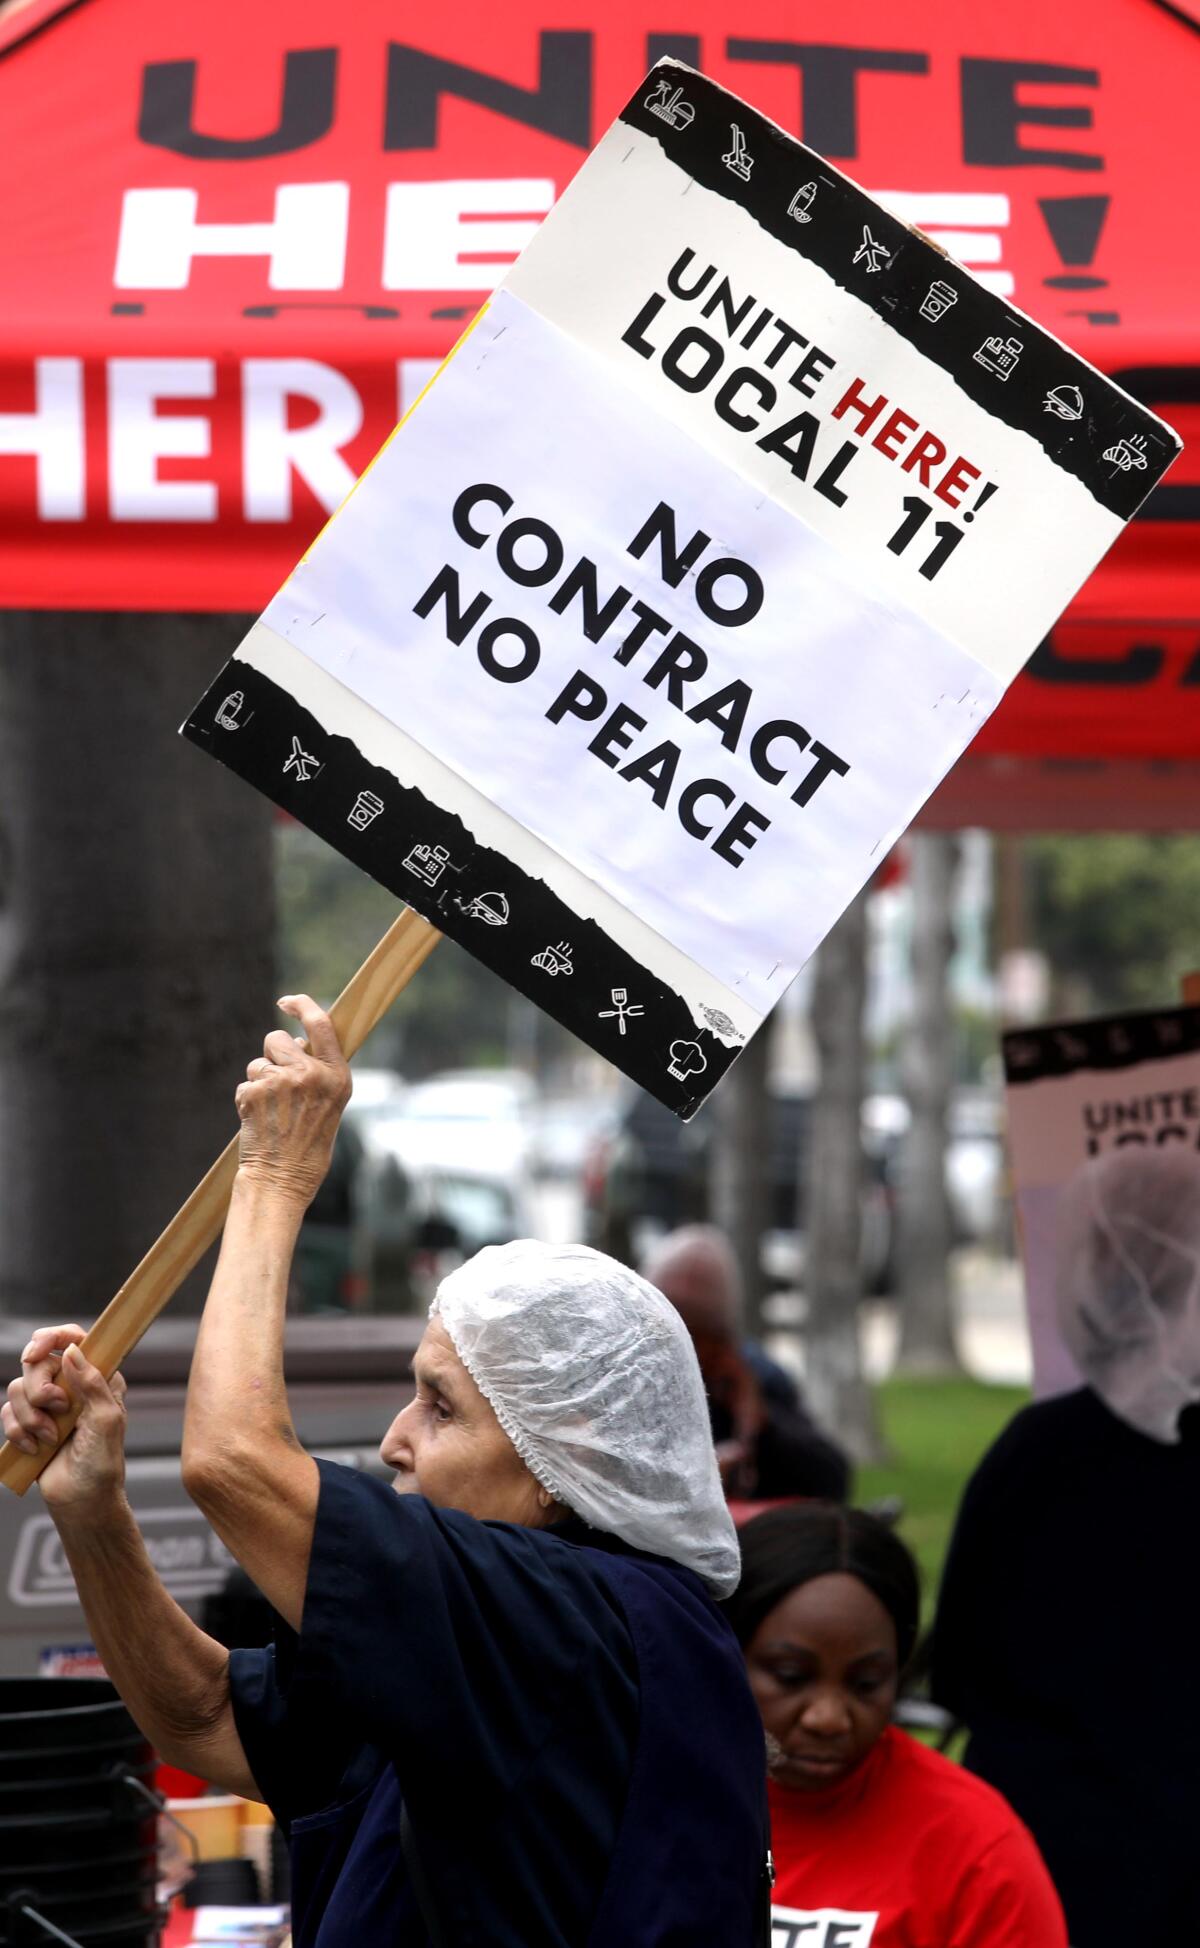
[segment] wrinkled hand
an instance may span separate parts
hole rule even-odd
[[[281,998],[279,1009],[299,1019],[308,1036],[307,1048],[283,1030],[273,1031],[265,1038],[263,1055],[251,1061],[235,1098],[240,1119],[239,1177],[270,1189],[306,1208],[327,1173],[340,1118],[351,1093],[351,1074],[329,1017],[306,995]]]
[[[23,1354],[21,1377],[11,1382],[0,1417],[6,1437],[28,1454],[50,1450],[60,1438],[56,1420],[68,1412],[73,1398],[82,1402],[76,1427],[38,1477],[44,1500],[54,1509],[96,1507],[120,1493],[124,1482],[125,1381],[118,1372],[108,1382],[78,1349],[85,1332],[76,1324],[36,1330]]]

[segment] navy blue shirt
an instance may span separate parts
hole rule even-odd
[[[691,1572],[647,1558],[574,1522],[554,1532],[476,1520],[325,1461],[300,1636],[280,1625],[275,1649],[231,1653],[231,1687],[236,1721],[252,1774],[292,1841],[295,1948],[425,1948],[428,1939],[405,1870],[398,1836],[402,1795],[422,1861],[451,1940],[503,1948],[587,1948],[620,1842],[625,1860],[638,1841],[621,1833],[639,1757],[639,1727],[649,1700],[620,1578],[634,1575],[639,1610],[648,1591],[654,1705],[675,1721],[704,1700],[669,1697],[675,1641],[681,1679],[700,1670],[720,1691],[721,1750],[705,1753],[702,1728],[690,1755],[730,1852],[738,1889],[757,1864],[756,1771],[761,1777],[761,1736],[731,1633]],[[645,1939],[705,1942],[705,1930],[675,1933],[667,1923]]]

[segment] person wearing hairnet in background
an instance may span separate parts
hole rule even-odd
[[[933,1695],[972,1729],[966,1763],[1005,1794],[1037,1839],[1064,1904],[1072,1948],[1126,1948],[1132,1943],[1200,1942],[1200,1877],[1195,1862],[1200,1800],[1200,1159],[1192,1150],[1129,1144],[1083,1166],[1058,1199],[1057,1301],[1060,1328],[1086,1385],[1022,1410],[985,1457],[965,1493],[945,1570],[934,1639]]]
[[[748,1948],[768,1938],[764,1737],[732,1631],[714,1604],[737,1584],[739,1551],[714,1460],[702,1382],[685,1327],[660,1292],[599,1252],[526,1243],[485,1250],[442,1283],[414,1364],[416,1393],[382,1438],[392,1484],[304,1454],[293,1429],[282,1375],[283,1325],[290,1261],[302,1215],[324,1174],[351,1079],[329,1019],[303,995],[280,1004],[303,1023],[309,1047],[276,1030],[237,1092],[242,1125],[237,1183],[191,1369],[183,1452],[184,1485],[279,1616],[273,1649],[227,1653],[185,1616],[158,1581],[123,1493],[123,1382],[109,1382],[78,1353],[78,1326],[36,1332],[2,1413],[5,1433],[33,1451],[53,1444],[70,1394],[83,1401],[79,1424],[40,1477],[101,1658],[135,1718],[166,1760],[271,1806],[291,1838],[294,1948],[410,1948],[471,1943],[496,1948]]]

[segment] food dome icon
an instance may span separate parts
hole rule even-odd
[[[673,1042],[670,1047],[670,1058],[669,1073],[672,1078],[682,1081],[694,1074],[702,1073],[707,1067],[707,1059],[696,1042],[682,1039]]]
[[[1071,385],[1063,385],[1052,389],[1046,394],[1042,409],[1068,421],[1076,421],[1082,418],[1084,410],[1083,395],[1078,387]]]
[[[498,927],[507,924],[510,912],[508,901],[502,893],[495,891],[484,891],[462,907],[467,916],[483,921],[487,925]]]

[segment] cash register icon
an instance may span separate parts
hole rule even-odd
[[[434,887],[450,863],[448,850],[442,846],[415,845],[403,861],[403,867],[429,887]]]
[[[1023,350],[1023,343],[1012,336],[1002,339],[996,334],[985,339],[981,346],[973,355],[974,360],[1001,380],[1006,382],[1017,364]]]

